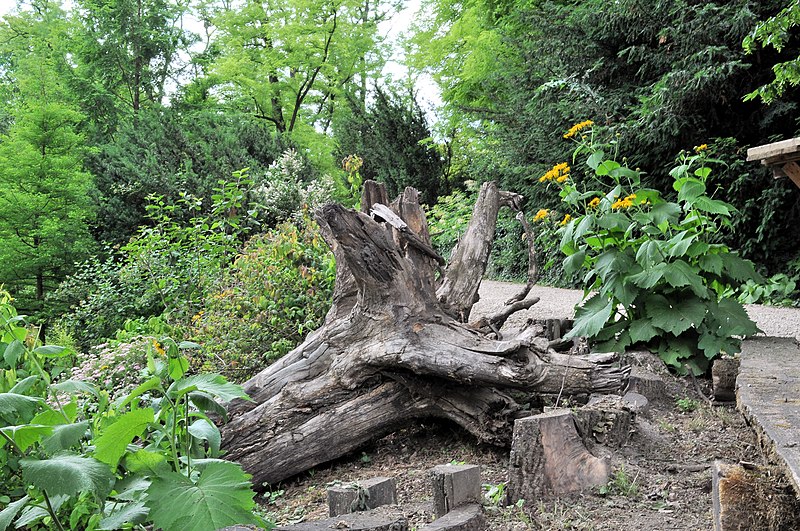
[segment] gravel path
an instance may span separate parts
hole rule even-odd
[[[582,291],[538,286],[534,286],[528,297],[540,297],[541,301],[526,311],[520,312],[511,317],[506,325],[507,328],[518,328],[529,318],[566,318],[574,316],[574,306],[582,300]],[[747,312],[767,336],[786,337],[795,337],[800,341],[800,309],[775,307],[759,305],[746,305]],[[479,292],[481,299],[474,307],[473,314],[485,314],[500,308],[505,301],[522,289],[522,284],[484,280],[481,285]]]

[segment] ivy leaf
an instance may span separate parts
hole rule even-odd
[[[48,494],[55,495],[73,496],[83,492],[91,492],[98,496],[102,497],[110,491],[112,481],[114,477],[110,468],[105,464],[93,458],[70,454],[63,454],[42,460],[28,458],[24,458],[19,461],[23,474],[23,479],[41,490],[47,490]]]
[[[128,446],[136,437],[140,437],[148,425],[154,421],[154,412],[152,408],[144,408],[131,411],[121,416],[112,424],[103,430],[102,434],[95,440],[95,448],[94,457],[98,460],[109,465],[115,470],[120,459],[125,452]]]
[[[609,300],[599,294],[596,294],[582,305],[576,308],[576,315],[573,328],[565,336],[566,339],[583,336],[588,337],[594,337],[602,330],[606,323],[611,317],[614,305],[613,301]]]
[[[236,398],[249,399],[240,385],[235,384],[228,382],[224,376],[217,374],[204,373],[195,375],[175,382],[171,385],[167,392],[170,397],[177,398],[189,392],[196,391],[204,392],[216,397],[224,402],[228,402]]]
[[[678,336],[687,330],[702,323],[706,313],[706,304],[702,301],[695,298],[691,298],[680,300],[670,300],[661,295],[655,294],[647,298],[645,304],[645,310],[653,326]]]
[[[153,480],[147,491],[146,505],[150,510],[150,516],[156,528],[165,529],[179,529],[183,531],[213,531],[227,526],[258,522],[251,510],[255,505],[253,498],[254,494],[250,487],[249,476],[242,471],[239,465],[229,462],[213,462],[205,466],[195,484],[182,474],[171,472]]]

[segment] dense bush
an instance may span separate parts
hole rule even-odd
[[[335,274],[335,263],[331,252],[322,239],[315,223],[307,219],[301,228],[289,222],[282,224],[265,234],[255,237],[248,243],[231,268],[222,275],[215,289],[209,292],[203,303],[203,309],[192,316],[192,335],[204,348],[204,370],[220,371],[238,381],[244,380],[293,348],[309,333],[321,325],[330,306]]]
[[[593,143],[593,134],[587,133],[575,152],[575,160],[586,160],[586,176],[575,177],[567,163],[558,164],[538,180],[556,188],[564,204],[559,224],[563,226],[561,246],[567,257],[564,262],[565,273],[581,272],[585,293],[595,292],[576,311],[575,326],[569,335],[590,337],[599,351],[620,351],[632,346],[643,346],[658,353],[666,364],[681,372],[703,373],[709,368],[711,359],[723,353],[734,354],[739,350],[742,336],[756,333],[757,329],[739,302],[730,296],[730,289],[750,279],[760,280],[752,263],[741,258],[719,240],[720,228],[728,225],[735,211],[728,203],[712,197],[711,163],[706,145],[696,146],[694,155],[683,153],[670,173],[677,196],[676,202],[665,200],[660,192],[642,185],[640,172],[627,167],[616,160],[616,145]]]

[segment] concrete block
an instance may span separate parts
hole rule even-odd
[[[475,503],[471,503],[456,508],[440,518],[429,524],[421,527],[419,531],[486,531],[486,520],[484,515],[482,505]]]
[[[439,517],[462,505],[472,503],[480,503],[481,497],[480,467],[476,465],[439,465],[430,470],[433,489],[435,514]]]
[[[327,491],[329,508],[329,515],[332,517],[355,512],[373,509],[385,505],[393,505],[397,503],[396,483],[394,478],[384,477],[378,477],[367,480],[329,487]]]

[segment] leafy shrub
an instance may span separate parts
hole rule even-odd
[[[476,198],[475,182],[469,182],[467,191],[455,190],[452,194],[439,197],[436,203],[427,210],[426,215],[433,246],[441,256],[446,257],[450,256],[451,252],[465,232],[468,225]]]
[[[304,209],[310,210],[331,200],[334,190],[334,184],[332,179],[327,176],[308,182],[304,182],[304,169],[305,163],[295,150],[287,150],[268,169],[262,183],[254,187],[252,195],[259,218],[266,227],[273,227],[282,221],[289,221],[302,222]]]
[[[780,273],[768,278],[763,282],[758,282],[750,278],[734,292],[730,293],[731,296],[735,295],[739,301],[744,304],[765,304],[786,306],[793,305],[796,301],[795,297],[797,290],[797,283],[785,274]]]
[[[160,339],[159,346],[148,353],[140,385],[111,403],[93,384],[73,378],[53,383],[52,360],[61,360],[70,354],[62,347],[40,344],[30,334],[5,293],[0,293],[0,364],[3,376],[0,391],[0,466],[5,481],[5,506],[0,513],[2,527],[62,529],[118,529],[138,525],[162,529],[215,530],[232,524],[250,523],[269,525],[252,513],[255,505],[249,478],[238,464],[219,460],[221,435],[208,413],[224,416],[224,408],[217,402],[246,397],[241,388],[214,374],[187,376],[189,364],[182,352],[197,345]]]
[[[588,171],[583,183],[573,177],[567,162],[557,165],[539,180],[557,186],[567,213],[563,216],[561,247],[565,254],[564,269],[567,274],[582,270],[585,293],[597,291],[578,308],[572,336],[589,336],[600,351],[619,351],[633,345],[644,346],[658,352],[666,364],[681,372],[704,373],[712,359],[721,353],[733,354],[739,350],[742,336],[756,333],[757,329],[738,301],[724,295],[728,289],[750,279],[760,279],[752,264],[738,256],[718,240],[719,229],[728,223],[734,209],[730,205],[708,195],[711,160],[705,154],[706,146],[697,146],[695,155],[681,154],[678,166],[671,171],[677,202],[666,201],[658,191],[640,187],[640,173],[621,164],[608,155],[615,146],[594,144],[591,135],[586,135],[578,144],[574,157],[586,157]]]
[[[210,292],[203,304],[204,309],[196,313],[192,319],[192,334],[196,341],[203,344],[206,356],[204,370],[214,369],[229,375],[239,381],[244,380],[300,343],[308,333],[321,325],[330,305],[335,276],[335,264],[332,254],[322,239],[316,224],[307,218],[302,229],[291,223],[284,223],[267,233],[253,238],[238,257],[232,267],[223,274],[215,290]]]

